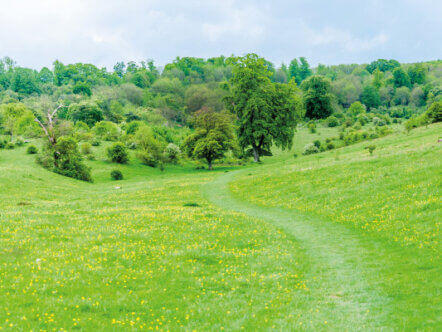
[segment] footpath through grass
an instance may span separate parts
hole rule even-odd
[[[354,270],[363,276],[365,282],[386,300],[373,315],[386,316],[384,328],[413,330],[418,329],[438,330],[442,327],[441,318],[440,286],[442,281],[440,257],[441,173],[441,143],[439,143],[442,125],[436,124],[425,128],[420,128],[409,134],[398,134],[373,141],[377,148],[372,156],[364,149],[365,143],[318,155],[303,157],[294,161],[270,164],[240,173],[229,186],[235,198],[253,214],[265,215],[266,211],[271,222],[282,223],[289,229],[292,221],[283,215],[289,215],[298,223],[313,225],[320,234],[330,236],[324,241],[341,241],[341,247],[349,251],[345,257],[355,262]],[[346,238],[347,231],[352,233],[351,237],[358,242],[349,247]],[[330,231],[331,224],[339,228],[338,234]],[[377,303],[376,298],[368,298],[369,302]],[[308,237],[301,244],[308,247]]]

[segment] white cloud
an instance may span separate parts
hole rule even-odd
[[[366,38],[358,38],[352,35],[350,32],[331,27],[326,27],[318,31],[316,31],[304,25],[304,29],[307,36],[307,41],[314,46],[321,45],[319,46],[335,44],[349,52],[356,52],[367,51],[383,45],[388,41],[389,37],[384,33],[379,33],[372,37]]]
[[[259,40],[263,35],[264,31],[265,17],[259,9],[254,7],[248,7],[240,9],[232,8],[224,11],[223,19],[219,22],[215,23],[203,23],[202,28],[203,34],[208,37],[210,42],[216,42],[221,39],[230,38],[239,38],[249,42]]]
[[[159,64],[164,64],[177,56],[194,56],[203,57],[256,52],[272,61],[288,60],[301,55],[307,56],[312,63],[362,62],[379,57],[394,57],[402,61],[433,59],[439,57],[442,52],[440,40],[441,22],[440,18],[442,2],[434,0],[349,1],[307,1],[275,0],[271,2],[260,0],[82,0],[0,0],[3,9],[0,13],[0,56],[11,56],[20,65],[34,67],[50,66],[56,58],[64,62],[87,62],[110,68],[117,61],[142,60],[153,57]],[[419,47],[408,47],[419,43]]]

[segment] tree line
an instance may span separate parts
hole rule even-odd
[[[229,152],[240,158],[252,157],[259,162],[261,156],[270,155],[273,145],[283,149],[291,148],[296,127],[299,122],[305,121],[312,125],[311,120],[324,119],[332,126],[357,120],[364,125],[365,112],[380,120],[417,118],[428,108],[441,100],[441,61],[411,64],[401,64],[394,60],[379,59],[366,65],[311,66],[303,56],[277,68],[272,63],[254,53],[242,57],[190,58],[177,58],[163,68],[156,67],[153,61],[117,63],[111,71],[88,64],[65,64],[55,60],[52,69],[45,67],[39,71],[18,66],[8,56],[0,61],[0,134],[9,135],[11,142],[16,136],[31,137],[42,136],[49,124],[48,111],[58,110],[53,116],[55,125],[51,130],[59,137],[70,137],[75,141],[99,139],[121,141],[125,148],[136,146],[138,158],[148,165],[156,166],[174,159],[182,151],[190,158],[205,159],[211,170],[213,161],[222,158]],[[61,148],[56,149],[56,144],[49,144],[47,156],[53,156],[42,163],[55,169]],[[64,149],[76,148],[76,144],[69,142]]]

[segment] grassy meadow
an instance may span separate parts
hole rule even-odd
[[[127,180],[115,181],[107,180],[112,164],[101,161],[92,162],[96,183],[90,184],[49,173],[35,164],[33,157],[26,155],[24,148],[2,152],[0,162],[1,227],[0,249],[0,328],[5,329],[42,330],[64,330],[81,329],[118,330],[122,328],[175,330],[180,328],[192,330],[245,328],[253,330],[262,327],[284,327],[300,318],[293,313],[295,294],[305,292],[306,286],[302,275],[303,253],[287,236],[266,222],[237,213],[224,211],[208,203],[199,193],[200,184],[210,181],[217,175],[206,171],[176,170],[159,171],[132,163],[121,168]]]
[[[190,166],[169,166],[163,171],[142,165],[134,158],[126,165],[118,166],[126,179],[113,182],[108,175],[115,165],[105,161],[104,146],[92,148],[96,160],[87,162],[92,168],[94,183],[85,183],[49,172],[36,164],[33,156],[25,155],[26,146],[0,152],[0,330],[68,331],[73,330],[217,330],[349,330],[415,330],[436,331],[441,329],[440,198],[441,160],[440,123],[406,133],[401,130],[372,142],[377,147],[372,156],[366,149],[367,142],[309,156],[301,156],[302,147],[315,139],[336,136],[337,128],[320,128],[318,134],[310,134],[302,127],[295,136],[295,145],[291,151],[276,152],[274,158],[264,158],[263,164],[244,167],[219,166],[212,172],[194,169]]]

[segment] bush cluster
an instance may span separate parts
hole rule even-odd
[[[112,162],[117,163],[123,164],[127,163],[129,159],[128,154],[127,148],[124,144],[120,142],[115,142],[117,143],[113,143],[110,147],[108,147],[106,151],[109,158]]]
[[[38,149],[33,145],[32,145],[28,146],[28,147],[26,151],[27,154],[36,154],[38,153]]]
[[[37,161],[44,167],[49,169],[56,173],[69,177],[89,182],[93,182],[91,177],[90,168],[85,165],[77,146],[77,143],[74,138],[65,136],[59,137],[55,147],[46,144],[43,149],[42,154],[37,157]]]
[[[319,152],[319,149],[315,144],[311,143],[305,146],[303,154],[306,155],[314,154]]]
[[[112,170],[110,174],[112,179],[115,180],[121,180],[123,179],[123,175],[121,171],[117,169],[113,169],[115,170]]]

